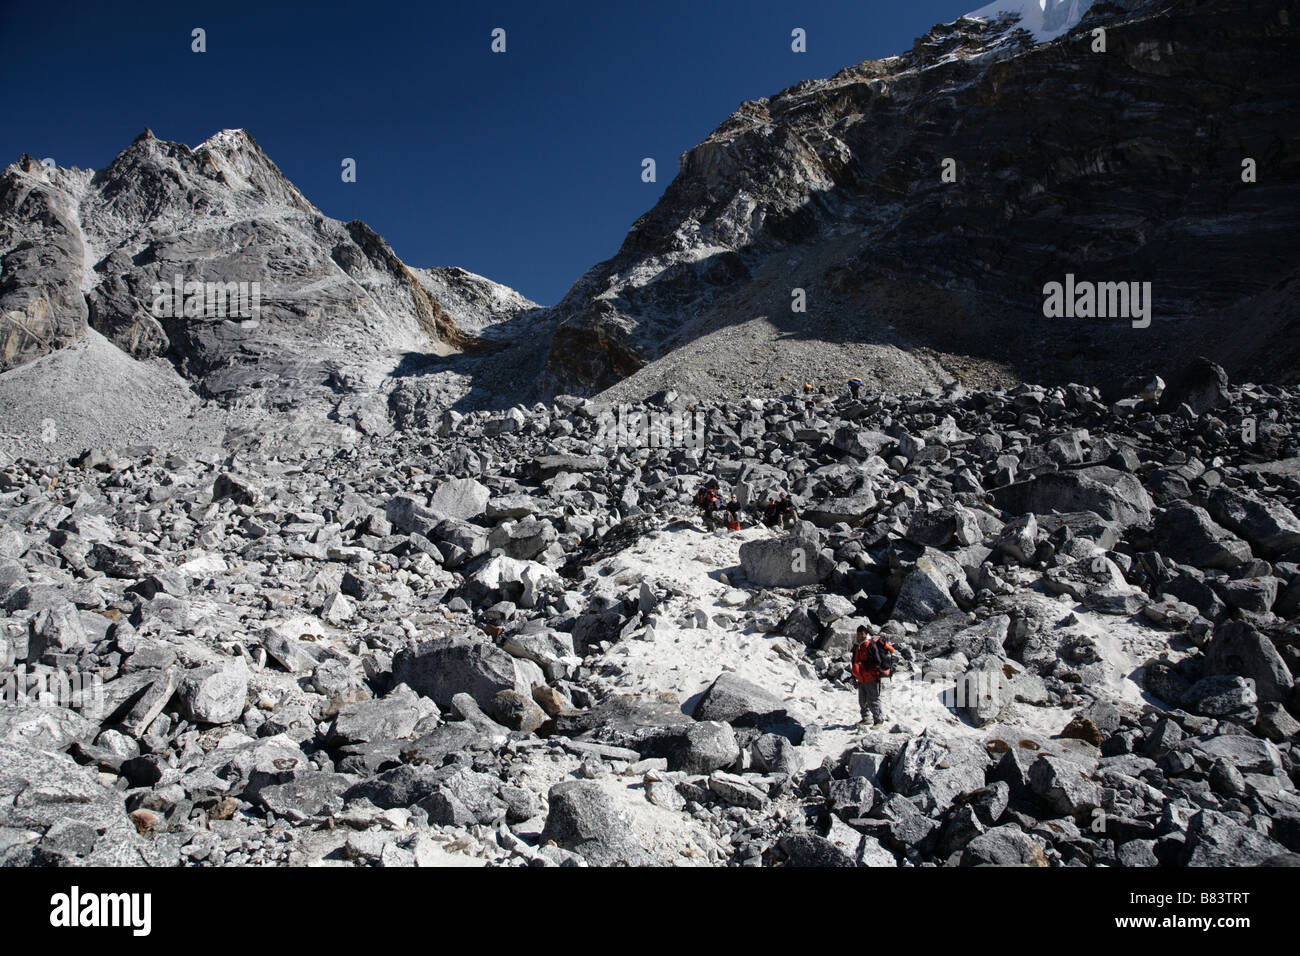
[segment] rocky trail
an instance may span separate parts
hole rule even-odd
[[[263,417],[254,443],[237,428],[209,452],[123,444],[45,460],[25,457],[0,469],[0,580],[6,695],[0,714],[0,859],[6,864],[505,866],[719,865],[914,866],[1183,866],[1295,862],[1300,846],[1295,675],[1300,667],[1300,394],[1286,387],[1234,385],[1205,360],[1170,380],[1140,383],[1115,402],[1082,385],[969,392],[956,385],[904,395],[795,395],[707,401],[668,391],[636,407],[565,396],[529,407],[391,417],[344,447],[304,429],[304,413]],[[859,624],[898,648],[882,726],[861,727],[847,659]],[[788,491],[800,511],[794,527],[706,531],[691,499],[707,477],[751,508]],[[642,429],[630,414],[664,422],[698,415],[703,432]]]

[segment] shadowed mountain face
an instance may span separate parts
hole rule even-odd
[[[385,241],[362,222],[342,223],[322,215],[284,176],[246,132],[227,129],[195,148],[159,140],[147,130],[106,168],[97,172],[47,168],[27,157],[8,167],[0,180],[0,370],[14,367],[83,337],[89,325],[133,357],[165,356],[191,378],[203,377],[210,394],[256,378],[260,359],[327,361],[333,355],[353,360],[400,351],[450,353],[473,343],[431,293],[438,286],[405,266]],[[218,284],[233,295],[246,283],[242,307],[251,312],[256,284],[256,322],[236,310],[233,299],[218,311],[204,285],[202,314],[187,314],[182,306],[193,301],[188,283]],[[496,286],[456,269],[465,288]],[[506,295],[499,312],[532,304]],[[492,321],[469,310],[466,317],[472,328]]]
[[[1083,18],[1053,41],[1041,43],[1013,15],[937,26],[904,55],[858,65],[742,106],[680,162],[680,172],[657,205],[634,224],[617,254],[582,276],[553,311],[557,327],[547,364],[557,387],[596,392],[703,335],[760,317],[852,341],[933,351],[949,369],[974,363],[1021,379],[1105,381],[1142,368],[1163,368],[1194,352],[1209,353],[1235,373],[1295,379],[1296,311],[1284,289],[1300,263],[1294,238],[1300,216],[1299,79],[1295,29],[1300,3],[1257,0],[1209,0],[1199,3],[1053,4],[1053,17],[1029,25],[1039,37],[1061,30],[1060,15]],[[1044,286],[1070,274],[1085,282],[1151,282],[1152,325],[1134,329],[1131,317],[1044,317]],[[797,288],[803,290],[807,312],[791,314]],[[1256,182],[1242,181],[1246,159],[1254,160]],[[1098,27],[1105,29],[1104,52],[1094,49]],[[731,362],[756,361],[740,347]],[[942,177],[948,158],[956,181]]]

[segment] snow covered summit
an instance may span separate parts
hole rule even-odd
[[[972,18],[994,19],[1004,14],[1018,14],[1020,19],[1017,25],[1031,32],[1037,42],[1045,42],[1054,39],[1067,31],[1080,20],[1092,5],[1092,0],[996,0],[967,15]]]

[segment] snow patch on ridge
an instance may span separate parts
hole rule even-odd
[[[1092,4],[1092,0],[996,0],[969,14],[965,17],[993,20],[1004,14],[1016,14],[1020,17],[1016,26],[1028,30],[1038,43],[1049,41],[1065,33],[1081,20]]]

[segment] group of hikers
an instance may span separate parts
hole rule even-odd
[[[894,647],[879,635],[872,635],[866,625],[856,628],[850,671],[857,687],[860,718],[859,727],[884,723],[882,681],[892,675]],[[725,526],[729,531],[741,530],[741,518],[746,509],[733,492],[724,503],[716,479],[709,479],[697,491],[694,504],[701,509],[706,530],[715,531],[720,523],[720,515],[725,514]],[[783,492],[776,497],[769,496],[759,515],[759,519],[766,527],[791,527],[799,520],[796,506],[788,494]],[[851,379],[848,384],[852,398],[857,399],[864,384],[860,379]],[[814,387],[806,381],[803,386],[805,398],[811,399]]]
[[[867,726],[884,722],[881,680],[891,676],[893,667],[892,656],[895,648],[879,635],[872,635],[866,626],[859,626],[856,630],[850,673],[857,684],[860,715],[859,726]],[[743,509],[734,493],[723,505],[716,480],[710,480],[697,491],[696,504],[702,509],[705,527],[710,531],[716,530],[719,512],[727,515],[726,525],[729,530],[740,530],[740,516]],[[769,497],[763,511],[763,523],[769,526],[792,524],[797,520],[797,512],[788,494],[782,493],[779,498]]]
[[[699,488],[695,497],[695,505],[701,509],[706,530],[713,531],[717,529],[721,514],[725,514],[725,526],[728,530],[737,531],[741,529],[741,518],[747,508],[739,502],[736,494],[732,493],[727,501],[723,503],[716,479],[711,479]],[[766,527],[781,528],[791,527],[798,521],[798,513],[794,503],[787,493],[782,493],[777,497],[769,497],[759,513],[759,519]]]
[[[848,388],[851,396],[856,401],[860,396],[861,390],[866,384],[860,379],[854,378],[847,381]],[[805,398],[811,397],[813,393],[813,386],[810,382],[804,381],[802,388]],[[827,394],[826,388],[823,384],[817,391],[823,395]]]
[[[857,684],[861,727],[884,722],[881,680],[892,675],[892,655],[895,648],[879,635],[872,635],[866,626],[859,626],[856,631],[851,668],[851,674]],[[723,504],[716,480],[710,480],[697,491],[696,504],[702,509],[705,527],[710,531],[716,530],[719,512],[727,515],[726,525],[729,530],[740,530],[740,517],[743,509],[734,493]],[[792,524],[797,520],[797,510],[787,494],[782,493],[779,498],[769,497],[763,511],[763,523],[768,526]]]
[[[734,493],[724,502],[721,496],[716,479],[710,479],[696,492],[695,505],[701,509],[706,530],[715,531],[721,522],[728,530],[737,531],[741,529],[741,520],[747,506],[741,504]],[[772,528],[791,528],[798,520],[797,508],[787,493],[780,493],[779,497],[769,497],[761,509],[753,508],[764,526]],[[856,378],[848,380],[848,387],[853,399],[857,400],[864,385],[862,380]],[[801,389],[810,406],[814,386],[805,380]],[[823,385],[820,390],[823,395],[827,392]],[[720,518],[724,513],[725,521]]]

